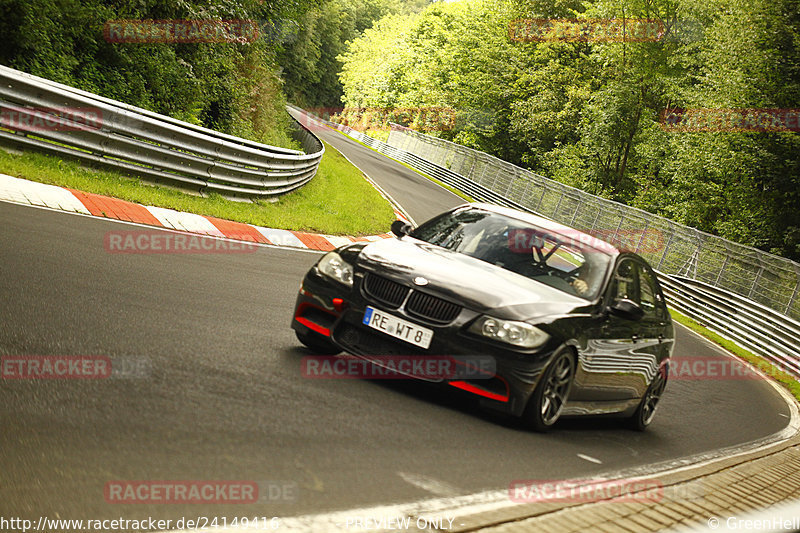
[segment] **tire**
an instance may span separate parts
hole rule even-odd
[[[647,389],[640,403],[629,422],[631,428],[638,431],[644,431],[651,423],[655,415],[658,405],[667,383],[667,378],[664,370],[660,369]]]
[[[342,350],[331,341],[320,335],[312,331],[302,332],[295,330],[295,333],[298,340],[309,349],[317,354],[328,355],[334,355],[340,353]]]
[[[552,360],[545,370],[529,400],[522,415],[522,420],[525,425],[537,431],[542,432],[549,430],[557,421],[569,396],[570,389],[574,380],[576,366],[574,354],[569,348],[563,348],[554,355]]]

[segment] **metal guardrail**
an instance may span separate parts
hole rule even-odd
[[[726,338],[765,358],[787,372],[800,378],[800,322],[770,307],[739,294],[729,288],[720,287],[685,275],[697,272],[697,262],[700,251],[696,249],[689,252],[690,265],[693,257],[694,269],[687,267],[671,273],[664,272],[664,266],[673,264],[666,250],[660,257],[643,253],[653,265],[657,266],[664,290],[672,307]],[[480,173],[481,183],[427,159],[442,142],[457,147],[458,152],[469,153],[470,149],[394,125],[388,143],[407,144],[396,136],[401,135],[432,139],[427,152],[417,144],[417,153],[377,140],[351,128],[322,119],[314,119],[343,132],[377,151],[404,163],[478,200],[528,211],[580,229],[596,229],[606,203],[615,204],[613,214],[623,205],[600,198],[601,203],[587,203],[596,211],[592,214],[593,224],[582,225],[583,217],[579,216],[579,206],[574,206],[586,196],[597,199],[587,193],[563,185],[566,199],[556,203],[570,206],[563,210],[557,207],[545,214],[533,209],[529,203],[520,203],[516,198],[537,198],[539,207],[544,204],[544,199],[553,186],[549,189],[533,180],[524,180],[527,171],[483,153],[472,151],[476,161],[468,168],[471,174]],[[674,246],[682,253],[693,244],[673,235],[665,245]],[[757,276],[771,276],[764,272],[765,263],[760,263],[761,270],[754,271],[750,286],[758,282]],[[514,179],[504,183],[497,174],[501,172],[513,174]],[[773,255],[778,263],[795,265],[800,275],[800,265]],[[624,231],[623,215],[615,223],[616,231]],[[440,162],[453,166],[455,158],[452,156]],[[687,227],[702,240],[703,233]],[[798,298],[796,286],[789,302]],[[508,198],[508,192],[515,192],[515,199]],[[656,224],[643,226],[659,228]],[[542,180],[552,181],[537,175]]]
[[[666,296],[671,307],[696,320],[718,334],[767,359],[786,372],[800,377],[800,360],[797,355],[800,344],[800,323],[767,307],[730,292],[690,279],[661,274],[660,279]]]
[[[335,128],[371,148],[385,155],[408,165],[425,174],[462,192],[475,200],[482,201],[524,210],[529,210],[519,204],[512,201],[484,186],[405,150],[397,148],[349,127],[326,120],[317,116],[313,116],[307,111],[292,106],[296,112],[306,114],[310,120]]]
[[[224,134],[6,67],[0,66],[0,143],[25,150],[41,151],[133,174],[147,180],[202,194],[214,192],[235,200],[252,200],[275,197],[301,187],[314,177],[325,148],[319,139],[292,118],[293,136],[303,147],[304,151],[275,147]]]

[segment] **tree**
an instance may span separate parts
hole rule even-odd
[[[797,108],[800,104],[800,0],[523,0],[492,4],[471,0],[431,5],[418,15],[385,18],[350,44],[341,57],[345,103],[352,106],[451,106],[459,111],[455,129],[434,133],[592,192],[640,207],[716,234],[800,259],[800,143],[797,132],[745,133],[710,132],[682,133],[669,131],[660,123],[665,110],[673,108]],[[658,32],[641,41],[579,38],[525,42],[507,31],[511,23],[528,18],[588,20],[616,20],[629,28],[648,20],[657,24]]]

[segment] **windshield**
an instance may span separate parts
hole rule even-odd
[[[612,256],[586,243],[592,241],[592,237],[576,231],[569,233],[556,233],[510,217],[476,208],[465,208],[444,214],[425,223],[411,233],[413,237],[481,260],[553,287],[569,294],[592,300],[598,296]]]

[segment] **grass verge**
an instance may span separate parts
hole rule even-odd
[[[675,321],[694,331],[742,359],[746,361],[765,374],[775,380],[783,386],[800,401],[800,382],[793,376],[783,371],[776,366],[757,355],[729,340],[706,328],[693,319],[671,308],[670,313]]]
[[[216,194],[204,198],[168,188],[150,185],[136,178],[109,171],[87,168],[76,162],[38,153],[28,152],[19,155],[0,150],[0,173],[35,181],[118,198],[141,204],[161,207],[273,228],[356,236],[386,233],[395,217],[391,206],[363,177],[361,172],[332,147],[328,145],[316,176],[301,189],[283,196],[276,202],[245,203],[228,200]]]

